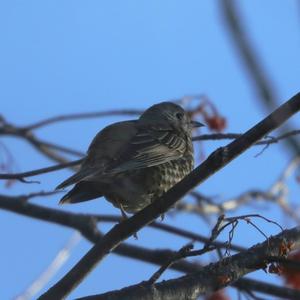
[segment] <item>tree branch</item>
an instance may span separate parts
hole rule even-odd
[[[66,163],[67,159],[57,153],[62,152],[74,155],[78,155],[82,154],[75,150],[66,147],[43,141],[37,138],[32,132],[25,128],[19,127],[11,124],[7,122],[4,118],[0,116],[0,135],[4,135],[17,137],[22,139],[26,141],[34,148],[39,152],[49,158],[59,163]]]
[[[272,111],[277,105],[277,101],[273,85],[266,71],[263,67],[263,63],[259,58],[257,51],[251,42],[249,36],[244,28],[242,20],[239,15],[236,5],[237,1],[229,0],[220,1],[221,8],[228,30],[232,37],[235,46],[243,62],[250,77],[259,96],[258,99],[262,101],[268,111]],[[300,146],[298,141],[291,136],[286,140],[286,144],[293,155],[299,155],[300,151]],[[286,132],[291,130],[287,123],[283,128]]]
[[[144,111],[133,109],[124,109],[122,110],[118,110],[102,111],[98,112],[82,113],[78,113],[62,115],[49,118],[32,124],[24,127],[22,127],[26,130],[33,130],[46,126],[56,123],[66,121],[78,120],[95,118],[113,116],[125,116],[123,115],[135,116],[139,115]]]
[[[76,300],[135,300],[141,299],[146,300],[174,299],[179,300],[191,299],[196,299],[201,295],[217,290],[229,285],[234,282],[239,278],[246,274],[262,268],[266,268],[266,262],[269,256],[285,256],[291,251],[300,247],[300,226],[283,232],[271,238],[260,244],[253,246],[248,250],[224,259],[216,263],[214,263],[202,268],[202,270],[195,273],[183,276],[179,278],[165,281],[152,285],[138,284],[116,291],[109,292],[104,294],[80,298]]]
[[[30,217],[44,221],[54,223],[80,231],[83,236],[94,243],[102,236],[97,228],[97,222],[107,222],[118,223],[122,221],[122,218],[114,215],[83,214],[68,212],[61,210],[49,208],[28,202],[29,199],[39,196],[48,196],[57,192],[42,192],[26,195],[17,196],[11,197],[13,196],[0,195],[0,208],[9,211]],[[213,241],[201,235],[163,223],[152,222],[148,226],[159,230],[195,241],[206,243],[210,242],[213,245],[219,248],[224,248],[224,242],[218,241]],[[231,249],[235,251],[242,251],[246,248],[232,244]]]
[[[79,160],[63,163],[62,163],[49,167],[38,169],[26,172],[10,174],[0,174],[0,179],[13,179],[22,180],[25,178],[34,176],[51,172],[59,170],[78,165],[81,163],[82,163],[83,159],[79,159]]]

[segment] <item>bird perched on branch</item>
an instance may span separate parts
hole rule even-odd
[[[106,127],[97,134],[90,145],[86,156],[78,172],[60,184],[56,189],[61,189],[74,184],[76,185],[60,200],[60,204],[67,203],[76,203],[91,200],[103,196],[116,207],[120,208],[124,217],[126,212],[135,213],[142,209],[159,197],[189,173],[193,168],[194,164],[192,138],[192,128],[204,125],[190,119],[189,115],[178,105],[171,102],[163,102],[152,106],[143,113],[138,120],[132,120],[115,123]]]

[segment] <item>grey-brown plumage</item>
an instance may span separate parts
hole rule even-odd
[[[151,107],[144,112],[138,120],[127,121],[115,123],[105,128],[98,133],[89,147],[87,155],[78,172],[60,184],[57,189],[64,188],[75,183],[75,187],[61,199],[59,203],[75,203],[90,200],[103,196],[115,206],[130,213],[134,213],[142,209],[164,193],[189,173],[193,168],[194,163],[192,142],[191,138],[192,128],[202,126],[201,123],[191,121],[187,113],[179,106],[170,102],[162,102]]]

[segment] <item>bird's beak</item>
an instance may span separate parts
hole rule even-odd
[[[199,122],[195,121],[192,120],[190,123],[192,128],[198,128],[204,126],[205,126],[205,125]]]

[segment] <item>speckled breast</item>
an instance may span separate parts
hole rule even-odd
[[[131,213],[134,213],[142,209],[159,197],[173,186],[192,171],[194,163],[192,143],[190,142],[188,149],[183,157],[179,159],[170,161],[163,164],[142,169],[127,171],[128,172],[121,173],[114,178],[114,186],[111,188],[108,187],[107,193],[105,193],[105,197],[117,207],[121,204],[124,210]]]
[[[155,168],[153,176],[155,181],[152,187],[154,187],[149,191],[151,195],[153,192],[153,198],[156,198],[160,196],[165,192],[190,173],[194,165],[194,161],[192,156],[188,156],[183,158],[176,160],[171,161],[161,165],[152,168]]]

